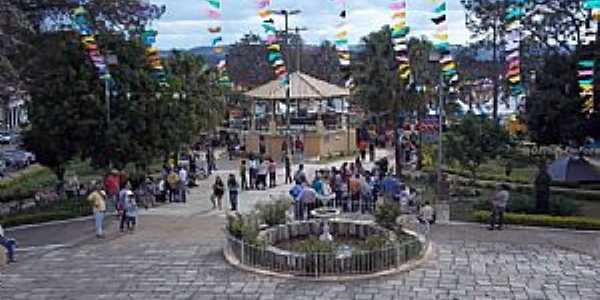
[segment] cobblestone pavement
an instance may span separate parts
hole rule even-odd
[[[204,186],[194,190],[188,204],[174,204],[145,212],[140,217],[140,226],[134,234],[120,234],[116,232],[116,223],[109,224],[107,239],[76,239],[76,243],[65,243],[64,247],[51,249],[39,248],[19,254],[19,263],[0,268],[0,299],[275,299],[561,299],[600,299],[600,234],[594,233],[518,228],[513,228],[500,232],[489,232],[482,226],[468,225],[434,226],[431,237],[435,245],[435,256],[422,266],[409,272],[370,280],[334,283],[319,283],[266,277],[240,271],[225,262],[222,255],[224,219],[223,213],[211,211],[206,188],[211,183],[207,181]],[[252,203],[267,197],[265,192],[251,192],[242,197],[246,200],[245,209],[250,209]],[[90,221],[65,226],[89,226],[89,230],[78,229],[86,234],[93,235],[92,225]]]

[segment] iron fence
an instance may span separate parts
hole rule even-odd
[[[340,276],[372,274],[398,268],[409,261],[418,258],[423,246],[417,238],[400,242],[392,246],[370,251],[351,251],[344,253],[335,252],[329,253],[304,253],[285,251],[269,246],[254,245],[244,241],[228,235],[227,240],[227,246],[230,253],[243,265],[262,270],[299,276],[313,277],[332,276]]]

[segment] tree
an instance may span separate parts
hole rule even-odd
[[[397,65],[391,40],[391,29],[386,25],[380,31],[374,32],[363,38],[361,50],[357,55],[356,66],[353,72],[356,84],[355,97],[367,111],[378,115],[387,114],[389,120],[398,121],[400,113],[406,118],[424,112],[427,105],[435,96],[435,87],[439,80],[439,64],[429,62],[429,55],[433,48],[430,42],[419,39],[410,39],[409,46],[413,83],[404,82],[397,76]],[[401,174],[401,147],[396,147],[396,166],[397,174]],[[422,93],[416,87],[427,87],[426,92]],[[403,124],[397,124],[398,129]]]
[[[494,121],[468,113],[461,122],[455,125],[451,126],[444,142],[447,153],[449,159],[458,163],[465,169],[470,172],[473,180],[476,180],[478,167],[487,161],[505,153],[510,150],[510,138],[508,132]]]
[[[101,94],[101,89],[95,73],[86,61],[86,57],[72,33],[50,33],[38,36],[39,40],[34,45],[45,51],[39,51],[32,63],[37,67],[28,69],[26,76],[32,81],[29,90],[32,100],[28,105],[28,113],[31,126],[24,134],[26,147],[35,153],[38,161],[52,170],[59,180],[59,192],[64,181],[65,164],[82,153],[88,144],[102,127],[102,102],[97,95]]]
[[[537,73],[535,87],[527,101],[525,118],[531,140],[541,146],[556,145],[554,144],[564,145],[581,146],[590,132],[586,131],[587,118],[583,111],[583,100],[579,95],[575,62],[572,56],[566,55],[555,55],[547,57],[544,67]]]

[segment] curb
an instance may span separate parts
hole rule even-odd
[[[600,234],[600,230],[582,230],[562,228],[547,227],[537,226],[526,226],[520,225],[506,224],[503,226],[510,229],[523,230],[541,231],[552,232],[577,233],[592,234]],[[481,227],[485,227],[486,225],[485,223],[469,222],[452,221],[442,225],[458,226]]]

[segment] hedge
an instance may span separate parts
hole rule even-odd
[[[74,218],[82,216],[81,214],[74,212],[64,211],[62,212],[42,212],[38,213],[26,214],[15,216],[11,216],[0,219],[2,226],[7,228],[22,225],[35,224],[53,221],[65,220]]]
[[[504,220],[506,224],[511,224],[529,226],[548,227],[563,228],[581,230],[600,230],[600,219],[596,219],[580,217],[558,217],[546,215],[516,214],[510,213],[504,213]],[[490,215],[490,211],[476,211],[473,216],[477,222],[484,223],[489,222]]]

